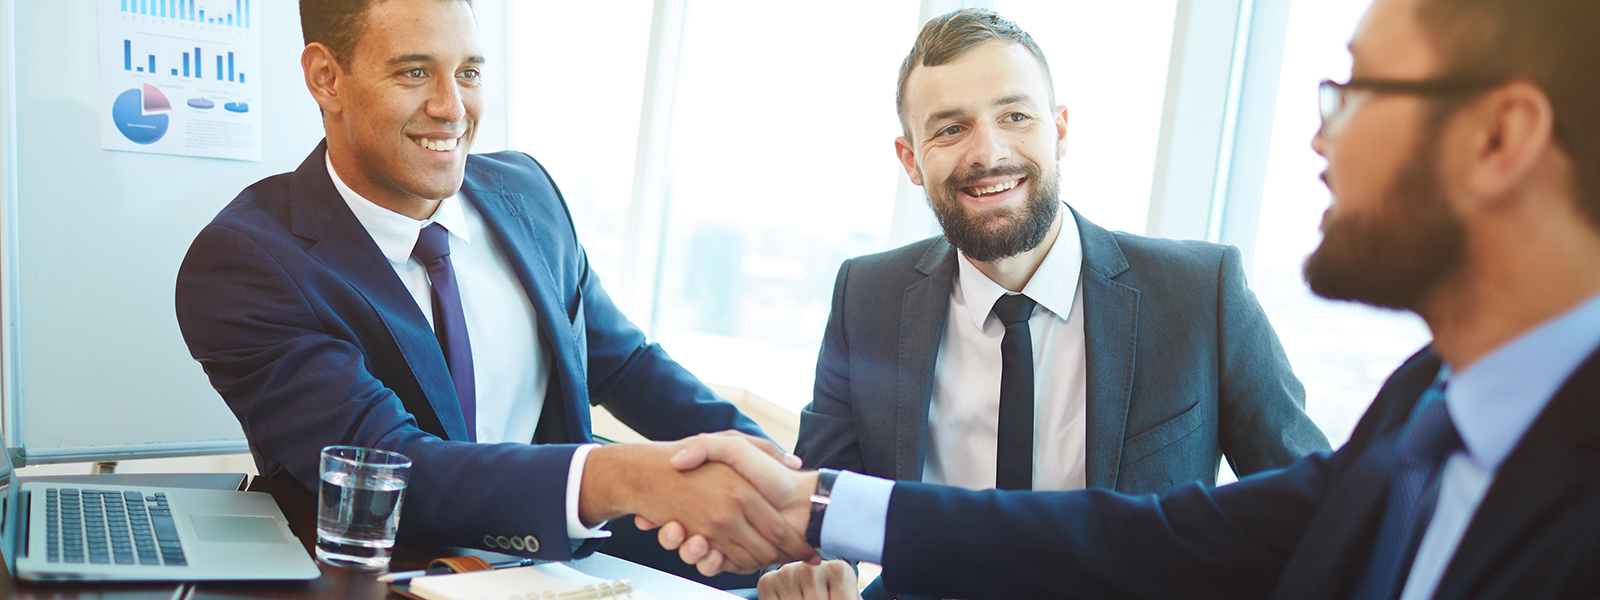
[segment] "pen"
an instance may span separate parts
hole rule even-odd
[[[413,578],[428,575],[453,574],[452,570],[447,567],[435,567],[427,570],[410,571],[385,574],[377,578],[378,582],[387,583],[399,581],[406,581]],[[530,558],[489,564],[490,569],[497,569],[518,567],[539,564],[543,560]]]

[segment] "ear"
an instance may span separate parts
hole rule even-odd
[[[1064,158],[1067,148],[1066,143],[1067,137],[1068,111],[1066,106],[1062,105],[1058,105],[1055,109],[1055,124],[1057,131],[1057,160]]]
[[[916,161],[915,151],[912,147],[909,139],[903,135],[895,139],[895,148],[897,155],[911,182],[919,186],[924,186]]]
[[[1555,115],[1552,103],[1543,90],[1526,81],[1515,81],[1491,93],[1480,102],[1481,109],[1470,113],[1470,142],[1465,184],[1473,197],[1491,200],[1503,198],[1514,192],[1538,167],[1542,157],[1553,148]]]
[[[314,42],[306,46],[302,53],[301,61],[307,87],[312,96],[325,114],[336,114],[342,112],[342,99],[339,92],[341,79],[345,76],[340,65],[329,48],[322,44]]]

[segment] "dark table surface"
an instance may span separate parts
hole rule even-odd
[[[304,599],[359,598],[397,600],[401,598],[375,579],[380,573],[355,571],[318,563],[322,576],[311,581],[262,582],[124,583],[43,583],[15,582],[7,575],[0,584],[0,597],[27,599],[87,600],[101,598],[121,600],[185,600],[227,598],[281,598]],[[608,579],[634,579],[636,587],[661,600],[672,598],[723,600],[738,598],[722,591],[606,555],[599,554],[567,564],[581,571]],[[218,489],[238,489],[244,480],[243,474],[118,474],[21,478],[26,481]],[[252,478],[248,490],[270,494],[287,517],[291,529],[310,555],[315,541],[316,496],[297,483],[261,477]],[[420,570],[437,557],[476,553],[492,563],[513,558],[495,553],[449,548],[425,548],[397,545],[390,565],[392,571]]]

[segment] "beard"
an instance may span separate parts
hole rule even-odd
[[[1036,248],[1045,238],[1060,209],[1059,192],[1059,169],[1054,169],[1047,179],[1035,164],[1008,166],[985,170],[953,173],[942,185],[926,188],[927,199],[950,243],[972,260],[986,262],[1015,256]],[[971,213],[958,198],[963,187],[970,187],[985,178],[1006,175],[1022,175],[1031,186],[1029,194],[1023,206],[1013,209],[998,209],[979,214]]]
[[[1458,217],[1451,213],[1440,185],[1438,172],[1439,138],[1433,130],[1381,200],[1378,211],[1365,215],[1356,214],[1336,218],[1325,212],[1321,228],[1325,236],[1319,247],[1307,258],[1303,270],[1305,280],[1314,294],[1332,300],[1354,301],[1382,308],[1416,310],[1421,302],[1445,280],[1458,272],[1465,265],[1465,230]]]

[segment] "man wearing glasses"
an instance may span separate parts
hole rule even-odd
[[[1335,197],[1321,224],[1325,239],[1304,267],[1308,283],[1321,296],[1416,312],[1429,324],[1434,342],[1402,365],[1381,390],[1347,444],[1335,453],[1312,455],[1277,473],[1214,489],[1186,484],[1162,496],[1137,497],[1096,490],[1055,493],[977,492],[879,480],[851,473],[788,473],[740,443],[702,442],[675,466],[685,468],[703,456],[772,476],[759,487],[772,494],[791,493],[791,511],[811,503],[811,542],[826,551],[883,564],[889,591],[966,598],[1078,595],[1085,597],[1363,599],[1600,597],[1600,327],[1600,59],[1600,4],[1587,0],[1376,0],[1354,36],[1352,81],[1323,86],[1323,125],[1312,146],[1329,161],[1324,178]],[[821,568],[794,565],[768,577],[768,598],[812,597]],[[698,558],[700,546],[691,538],[685,558]]]

